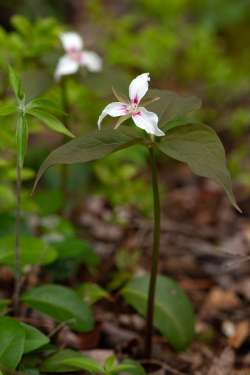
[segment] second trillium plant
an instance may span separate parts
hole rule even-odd
[[[66,53],[60,58],[56,67],[54,76],[56,81],[60,82],[62,107],[63,111],[68,114],[64,118],[64,122],[67,129],[70,129],[70,117],[71,107],[69,99],[68,86],[68,76],[77,72],[82,67],[84,67],[91,72],[100,72],[102,69],[102,60],[97,53],[84,49],[84,42],[81,36],[75,32],[65,32],[60,35],[61,42]],[[67,198],[68,188],[68,170],[64,164],[61,169],[60,182],[60,189],[64,197]]]
[[[139,144],[148,149],[152,175],[152,190],[154,201],[154,230],[151,269],[149,276],[137,277],[124,288],[123,297],[146,318],[145,357],[151,357],[153,323],[176,350],[182,350],[190,343],[194,335],[195,320],[191,304],[183,291],[170,279],[164,276],[158,275],[158,267],[160,240],[160,204],[158,184],[157,157],[158,153],[163,153],[169,157],[188,164],[191,169],[195,174],[212,179],[223,187],[232,205],[239,210],[233,194],[230,174],[227,168],[225,153],[222,143],[213,129],[190,117],[190,113],[200,108],[202,102],[195,96],[180,96],[174,92],[161,90],[148,90],[149,74],[145,73],[135,78],[129,86],[129,100],[116,94],[118,101],[110,104],[102,111],[98,121],[99,130],[76,138],[53,151],[42,164],[38,173],[35,186],[45,171],[50,167],[56,164],[68,164],[86,162],[99,159],[114,152]],[[101,122],[107,115],[120,118],[114,129],[109,127],[100,129]],[[121,125],[123,121],[131,117],[136,127]],[[148,93],[148,99],[143,104],[141,100]],[[144,108],[146,104],[150,110]]]
[[[89,71],[93,72],[97,72],[101,71],[102,67],[102,60],[96,52],[90,51],[84,49],[84,44],[83,40],[80,35],[74,32],[61,33],[60,37],[63,47],[65,51],[65,55],[60,58],[55,72],[55,77],[58,81],[62,76],[73,74],[76,73],[81,66],[86,67]]]

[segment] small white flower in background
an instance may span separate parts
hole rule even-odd
[[[165,134],[162,130],[158,128],[158,117],[156,113],[148,111],[144,106],[140,106],[141,99],[144,97],[148,90],[149,86],[148,82],[150,81],[149,73],[143,73],[135,78],[130,84],[129,89],[129,100],[121,98],[113,91],[119,102],[113,102],[106,106],[102,112],[98,120],[98,126],[100,130],[102,120],[108,115],[112,117],[120,117],[115,127],[115,129],[119,127],[124,121],[131,117],[133,120],[136,126],[144,130],[148,133],[157,136],[164,136]],[[144,104],[144,105],[149,104],[149,102]],[[151,101],[157,100],[158,98]]]
[[[61,33],[60,37],[63,47],[66,53],[63,57],[60,58],[55,72],[55,78],[59,80],[61,76],[76,73],[80,66],[85,66],[89,71],[94,72],[99,72],[102,68],[102,61],[100,57],[94,52],[83,49],[84,44],[82,39],[80,35],[74,32]]]

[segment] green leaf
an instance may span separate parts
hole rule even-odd
[[[59,115],[63,115],[64,113],[58,106],[57,104],[50,100],[45,98],[36,98],[29,102],[27,106],[27,110],[39,109],[44,111],[47,112],[55,112],[59,114]]]
[[[175,128],[187,125],[201,124],[200,121],[197,120],[193,118],[187,117],[178,117],[173,120],[168,121],[162,128],[163,130],[168,131]]]
[[[21,359],[24,352],[25,335],[25,331],[23,327],[15,320],[8,317],[0,317],[0,367],[4,370],[5,368],[14,370],[17,366]]]
[[[111,369],[108,372],[109,375],[113,375],[123,373],[131,373],[130,371],[136,370],[136,366],[132,364],[120,364]]]
[[[134,364],[128,363],[123,363],[119,364],[116,359],[115,355],[112,355],[106,359],[104,366],[105,374],[109,375],[113,375],[118,374],[122,372],[126,372],[135,368]]]
[[[144,369],[141,364],[134,360],[129,359],[125,359],[122,363],[122,365],[132,365],[133,367],[129,369],[127,368],[126,372],[129,374],[134,375],[146,375],[146,373]]]
[[[47,169],[52,166],[58,164],[64,164],[83,163],[99,159],[114,152],[131,146],[138,143],[142,142],[142,138],[136,129],[130,128],[125,126],[121,126],[116,130],[108,128],[78,137],[53,151],[42,164],[38,172],[33,191],[34,190],[38,182]]]
[[[184,116],[194,111],[198,110],[201,106],[201,100],[194,96],[182,96],[176,93],[171,91],[154,89],[150,89],[147,98],[160,98],[160,99],[148,105],[148,109],[157,113],[159,117],[159,125],[162,129],[167,122],[176,118],[177,117]]]
[[[104,367],[106,372],[109,372],[113,367],[117,365],[117,361],[115,356],[114,354],[110,356],[105,360]]]
[[[64,126],[62,122],[53,115],[49,113],[42,111],[43,110],[32,108],[34,109],[29,109],[28,108],[27,113],[33,116],[42,122],[46,125],[51,129],[57,132],[68,136],[72,138],[74,138],[74,135]]]
[[[77,369],[78,370],[84,370],[91,373],[103,373],[103,367],[95,360],[89,357],[85,356],[82,355],[82,357],[74,358],[68,358],[62,361],[62,363],[66,365]]]
[[[193,338],[194,334],[194,327],[195,319],[192,306],[184,291],[172,279],[159,275],[157,278],[156,294],[155,299],[154,325],[177,351],[185,349],[189,345]],[[146,315],[149,281],[149,275],[138,277],[129,282],[122,291],[122,294],[126,302],[134,307],[138,312],[144,316]]]
[[[84,356],[78,352],[76,352],[72,350],[61,350],[44,360],[40,369],[43,372],[47,373],[68,372],[79,371],[79,368],[73,365],[68,365],[70,364],[65,363],[65,361],[70,360],[77,360],[77,359],[81,360]]]
[[[21,169],[23,166],[24,160],[27,147],[28,139],[28,126],[27,121],[25,115],[21,114],[19,114],[17,118],[16,136],[17,148],[18,158]]]
[[[24,95],[23,94],[21,86],[21,82],[20,78],[15,71],[10,65],[9,67],[9,78],[10,84],[13,90],[16,97],[19,101],[23,99]]]
[[[11,22],[18,32],[24,35],[25,36],[30,35],[33,31],[32,25],[29,20],[25,17],[20,15],[16,15],[11,18]]]
[[[6,104],[4,104],[0,106],[0,116],[7,116],[12,114],[16,112],[16,106],[14,104],[8,103]]]
[[[49,343],[49,338],[35,328],[29,325],[22,323],[21,324],[25,331],[24,353],[28,353],[33,351]]]
[[[33,289],[22,296],[22,301],[32,308],[33,308],[55,319],[56,321],[63,322],[73,329],[80,332],[91,331],[94,326],[94,320],[91,312],[89,308],[74,291],[69,288],[63,287],[59,285],[48,284]]]
[[[27,265],[43,265],[48,264],[52,262],[57,258],[57,252],[53,247],[46,245],[40,238],[32,237],[24,234],[21,238],[20,245],[21,249],[20,256],[21,267],[23,268]],[[14,248],[15,240],[13,235],[6,235],[0,239],[0,264],[3,264],[11,266],[15,266],[15,255]]]
[[[77,288],[77,292],[84,300],[84,301],[90,305],[95,303],[103,299],[109,299],[109,295],[107,291],[102,288],[98,285],[97,284],[88,282],[81,285]]]
[[[231,177],[226,165],[226,160],[224,148],[220,140],[214,130],[205,125],[199,125],[189,125],[170,130],[161,142],[157,143],[157,147],[165,154],[177,160],[187,163],[194,173],[200,176],[211,178],[223,187],[231,203],[237,210],[241,211],[236,202],[232,189]]]

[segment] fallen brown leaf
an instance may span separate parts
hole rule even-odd
[[[235,331],[234,335],[229,338],[228,342],[229,346],[236,349],[240,347],[246,339],[248,336],[250,332],[250,326],[249,321],[247,321],[245,320],[238,323],[235,328]]]
[[[205,302],[205,304],[203,308],[206,310],[229,310],[234,309],[240,307],[241,303],[240,299],[238,297],[234,292],[230,291],[226,291],[220,288],[216,287],[211,290]]]

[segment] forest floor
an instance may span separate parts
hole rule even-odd
[[[250,247],[250,222],[249,218],[250,202],[243,190],[236,191],[239,203],[244,213],[241,215],[232,208],[218,186],[204,179],[195,179],[184,165],[171,173],[171,179],[166,179],[161,172],[161,183],[169,187],[169,192],[162,200],[161,251],[159,273],[174,278],[189,296],[193,304],[197,318],[196,327],[196,336],[190,347],[184,352],[176,353],[156,330],[154,336],[154,348],[153,355],[155,367],[161,370],[154,374],[231,375],[248,375],[250,371],[250,276],[249,269]],[[71,216],[78,229],[88,235],[103,260],[97,274],[92,275],[83,270],[66,282],[72,285],[84,281],[92,281],[106,287],[115,271],[116,248],[125,248],[133,260],[134,249],[139,249],[143,255],[136,266],[135,273],[142,274],[150,269],[152,233],[152,223],[133,209],[124,208],[120,213],[127,224],[122,226],[109,221],[111,208],[101,198],[89,197],[83,204],[72,212]],[[123,302],[119,293],[113,292],[109,300],[103,300],[94,305],[94,310],[97,322],[95,330],[90,333],[74,333],[64,326],[57,330],[53,322],[35,313],[28,321],[50,334],[60,347],[67,347],[87,352],[96,358],[102,359],[115,352],[121,358],[127,355],[133,358],[140,358],[143,346],[144,328],[144,320]],[[29,282],[34,284],[42,282],[31,278]],[[1,284],[6,276],[2,271]]]
[[[165,180],[163,173],[160,180],[167,185],[170,191],[162,201],[161,254],[159,272],[176,280],[188,294],[194,306],[197,318],[196,329],[196,337],[192,345],[184,352],[178,354],[171,349],[163,338],[155,331],[153,357],[157,364],[161,364],[163,374],[222,375],[247,375],[250,371],[250,276],[249,271],[250,239],[249,202],[247,192],[238,191],[239,204],[244,212],[242,216],[232,209],[219,187],[207,180],[195,179],[184,165],[171,172],[171,180]],[[87,226],[91,236],[102,253],[105,261],[96,281],[101,284],[107,282],[114,269],[115,251],[117,247],[124,248],[128,251],[139,248],[143,256],[135,273],[142,274],[150,269],[152,228],[152,223],[138,215],[132,209],[122,214],[128,218],[125,229],[105,223],[105,217],[109,216],[108,211],[101,199],[90,199],[86,204],[88,214],[78,215],[78,225]],[[136,357],[140,356],[143,344],[142,339],[144,335],[144,321],[131,309],[126,306],[117,294],[112,302],[96,305],[96,313],[100,318],[100,326],[93,338],[95,347],[99,347],[103,350],[114,350],[118,353]]]

